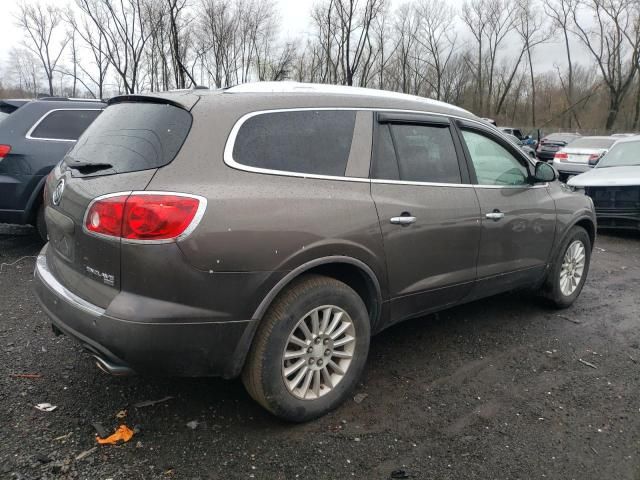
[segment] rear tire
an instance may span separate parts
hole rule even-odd
[[[557,309],[564,309],[573,304],[580,294],[588,274],[592,247],[590,238],[585,229],[579,226],[574,226],[563,241],[545,282],[544,289],[545,296]]]
[[[360,296],[347,285],[332,278],[316,275],[303,275],[278,296],[267,312],[258,329],[253,345],[243,369],[242,380],[251,397],[276,416],[291,422],[304,422],[323,415],[340,405],[352,391],[362,374],[368,353],[370,336],[370,324],[367,310]]]
[[[44,212],[45,210],[45,205],[41,204],[38,209],[36,216],[36,222],[35,226],[38,233],[43,242],[47,243],[48,239],[47,227],[46,225]]]

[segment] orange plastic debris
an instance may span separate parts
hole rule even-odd
[[[106,438],[95,437],[99,444],[115,444],[119,441],[127,442],[134,436],[134,432],[130,428],[125,425],[121,425],[113,434]]]

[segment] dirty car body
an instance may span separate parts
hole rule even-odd
[[[395,323],[503,291],[543,284],[570,230],[579,224],[594,241],[595,218],[591,201],[557,182],[536,180],[533,161],[495,129],[463,109],[415,97],[352,88],[258,84],[219,90],[116,97],[47,179],[46,218],[51,237],[37,261],[35,292],[56,328],[80,341],[110,373],[165,373],[174,375],[235,377],[247,370],[247,355],[259,347],[264,322],[280,311],[274,305],[297,301],[290,291],[321,289],[339,283],[351,300],[339,309],[357,326],[357,308],[364,309],[371,334]],[[144,237],[150,217],[192,205],[188,227],[174,238]],[[321,374],[310,370],[305,385],[315,390]],[[114,227],[109,222],[124,211],[127,221]],[[309,342],[308,355],[322,356],[321,348]],[[313,411],[286,417],[304,420],[322,411]],[[293,366],[285,360],[284,381]],[[426,150],[430,168],[421,169]],[[342,358],[356,353],[340,349]],[[333,337],[323,341],[333,348]],[[157,210],[145,210],[146,201]]]

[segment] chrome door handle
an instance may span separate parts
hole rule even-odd
[[[390,219],[390,223],[404,226],[412,224],[416,222],[416,217],[412,216],[400,216],[398,217],[393,217]]]
[[[495,221],[502,219],[505,215],[503,212],[495,211],[494,212],[488,213],[484,216],[488,219],[491,219]]]

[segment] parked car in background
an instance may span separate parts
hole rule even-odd
[[[520,129],[515,128],[511,127],[499,127],[500,130],[507,134],[512,135],[519,139],[519,140],[523,140],[525,137]]]
[[[536,154],[538,159],[544,161],[553,161],[556,152],[572,141],[580,137],[582,135],[571,133],[555,133],[543,137],[539,142],[536,149]]]
[[[608,136],[585,136],[574,140],[557,152],[554,157],[553,164],[563,181],[570,177],[587,171],[595,166],[606,152],[620,139]]]
[[[616,134],[612,134],[611,137],[620,138],[624,138],[631,137],[639,135],[638,133],[614,133]]]
[[[53,167],[75,143],[78,138],[107,104],[97,101],[73,99],[65,99],[56,97],[36,100],[0,100],[0,110],[7,115],[0,123],[0,223],[31,224],[36,226],[41,237],[45,240],[47,235],[42,200],[45,179]]]
[[[492,126],[460,108],[418,97],[366,89],[285,82],[265,82],[218,90],[115,97],[47,179],[46,218],[51,238],[37,259],[35,293],[56,328],[83,343],[104,370],[115,374],[163,372],[175,375],[241,377],[250,395],[273,414],[292,421],[309,420],[330,411],[347,398],[359,380],[367,358],[371,334],[403,320],[515,288],[533,287],[561,309],[576,301],[587,275],[596,228],[592,201],[555,181],[555,170],[546,163],[533,161]]]
[[[528,155],[533,159],[536,159],[536,154],[534,149],[527,145],[520,139],[513,135],[507,134],[505,133],[506,137],[510,139],[513,142]]]
[[[593,169],[570,179],[568,183],[572,187],[584,189],[586,194],[592,198],[595,206],[599,228],[640,229],[640,137],[636,136],[619,140],[601,159]]]

